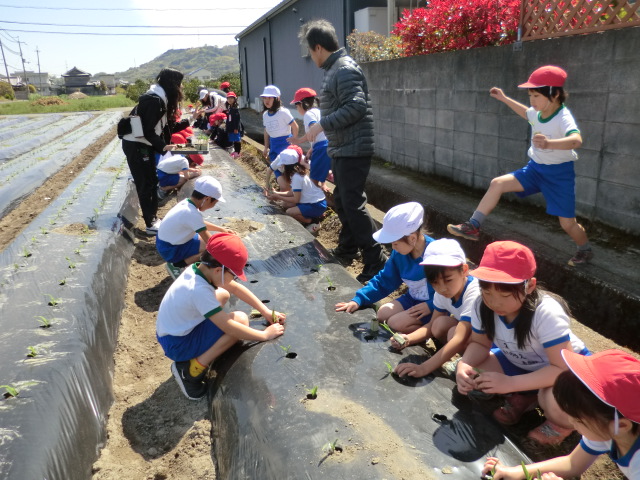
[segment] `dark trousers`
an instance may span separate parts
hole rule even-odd
[[[339,235],[338,248],[349,253],[361,250],[365,266],[379,264],[385,260],[381,245],[374,240],[372,235],[376,229],[375,223],[366,209],[367,198],[364,189],[371,163],[371,157],[337,157],[332,159],[332,170],[334,175],[335,185],[333,194],[336,212],[342,224],[342,228]]]
[[[125,153],[128,165],[135,184],[144,221],[147,227],[152,225],[157,215],[158,205],[157,189],[158,185],[155,157],[155,151],[149,146],[142,143],[123,140],[122,145],[123,152]]]

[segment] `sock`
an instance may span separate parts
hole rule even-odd
[[[477,228],[480,228],[486,217],[486,215],[476,210],[473,214],[469,221],[471,223]]]
[[[590,242],[588,242],[583,245],[577,247],[578,250],[581,251],[587,250],[591,250],[591,247]]]
[[[194,358],[190,360],[189,372],[192,377],[197,377],[203,372],[206,370],[207,366],[202,365],[196,358]]]

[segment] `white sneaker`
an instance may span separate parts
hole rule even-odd
[[[161,219],[156,219],[151,226],[146,227],[145,231],[147,235],[152,236],[156,236],[158,232],[159,227],[161,223]]]
[[[320,228],[320,224],[318,223],[311,223],[305,226],[305,227],[308,231],[314,235],[318,235],[317,234]]]

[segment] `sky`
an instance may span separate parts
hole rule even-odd
[[[93,74],[100,72],[115,73],[148,62],[170,49],[194,48],[206,45],[214,46],[236,45],[235,36],[283,0],[232,0],[227,2],[182,0],[111,0],[107,2],[91,2],[75,0],[21,0],[0,0],[0,39],[10,74],[23,69],[20,54],[21,47],[27,70],[38,72],[38,55],[41,72],[47,72],[51,76],[59,76],[75,66],[84,71]],[[0,75],[5,75],[5,65],[0,63]],[[110,33],[119,35],[90,35],[97,33]],[[61,33],[39,33],[35,32],[65,32]]]

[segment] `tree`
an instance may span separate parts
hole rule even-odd
[[[9,100],[13,100],[15,99],[15,95],[13,90],[11,86],[8,82],[0,81],[0,98],[4,98]]]
[[[140,96],[146,92],[150,88],[150,83],[146,81],[138,79],[134,83],[127,86],[126,93],[126,97],[137,103]]]
[[[520,12],[520,0],[429,0],[427,7],[403,11],[403,17],[394,27],[392,34],[399,36],[402,40],[404,51],[407,56],[454,50],[458,50],[513,43],[516,37]]]

